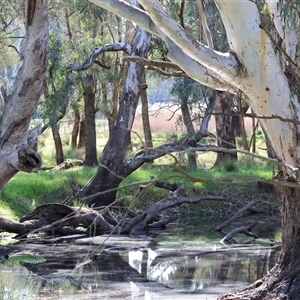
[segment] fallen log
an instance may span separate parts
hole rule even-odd
[[[113,225],[103,217],[101,213],[93,209],[84,207],[72,207],[62,204],[46,204],[40,206],[25,216],[20,219],[20,221],[9,220],[5,218],[0,218],[0,231],[4,231],[18,234],[17,238],[22,238],[31,233],[44,232],[48,235],[54,236],[55,235],[65,236],[73,234],[86,234],[90,236],[94,236],[106,233],[118,233],[119,231],[114,221]],[[174,217],[167,219],[160,220],[157,216],[158,213],[166,209],[186,203],[197,203],[205,200],[224,201],[229,199],[225,196],[217,196],[209,194],[207,195],[200,195],[188,197],[182,196],[177,197],[173,196],[163,199],[154,204],[143,212],[132,217],[129,221],[125,222],[121,233],[129,233],[150,228],[164,227],[169,222],[174,221]],[[83,228],[79,230],[78,227]]]
[[[253,222],[245,226],[239,227],[230,231],[230,232],[226,234],[224,238],[220,241],[221,243],[227,245],[225,244],[230,244],[230,240],[236,235],[240,233],[242,233],[246,235],[251,237],[258,238],[258,236],[254,233],[250,231],[252,228],[258,224],[257,220],[256,222]]]
[[[244,206],[244,207],[239,210],[231,217],[220,225],[215,228],[216,231],[221,231],[221,230],[229,225],[238,218],[247,210],[252,206],[258,203],[259,202],[263,201],[267,198],[265,196],[261,196],[263,197],[256,198],[251,201]]]
[[[207,195],[196,195],[198,196],[182,197],[171,197],[165,198],[157,202],[140,214],[131,219],[125,226],[121,232],[124,233],[129,233],[133,231],[137,231],[145,229],[154,219],[155,215],[160,212],[166,209],[171,207],[178,206],[184,203],[196,203],[207,200],[220,201],[225,201],[229,199],[225,196]]]
[[[62,235],[68,235],[72,234],[85,233],[84,231],[76,229],[78,227],[84,227],[92,233],[94,234],[98,234],[112,231],[113,227],[106,221],[104,219],[101,214],[94,210],[87,208],[77,208],[71,207],[61,204],[46,204],[38,207],[33,211],[23,217],[18,221],[11,220],[0,217],[0,230],[3,231],[18,234],[18,238],[25,237],[30,233],[45,232],[49,235],[53,235],[57,234]]]

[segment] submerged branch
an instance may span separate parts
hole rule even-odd
[[[221,243],[227,245],[225,244],[230,244],[230,241],[236,234],[241,233],[245,234],[246,235],[251,237],[258,238],[258,236],[250,231],[253,227],[257,225],[259,223],[256,221],[245,226],[239,227],[231,231],[220,241]]]

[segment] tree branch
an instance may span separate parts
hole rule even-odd
[[[204,0],[196,0],[196,1],[198,8],[201,22],[207,44],[210,49],[212,49],[214,48],[213,41],[210,30],[209,31],[209,26],[208,26],[206,13],[204,5]]]
[[[123,51],[128,54],[130,54],[131,50],[131,46],[129,44],[125,43],[118,43],[114,44],[111,44],[104,47],[100,46],[96,47],[91,53],[87,59],[85,60],[83,64],[70,64],[66,66],[66,69],[68,73],[72,72],[73,71],[81,71],[86,70],[91,67],[93,63],[95,63],[99,65],[99,61],[97,60],[96,60],[99,55],[104,52],[115,51]],[[107,68],[107,66],[104,67]]]
[[[220,225],[215,228],[215,230],[220,231],[225,227],[229,225],[235,220],[238,218],[247,210],[252,206],[264,200],[266,200],[266,197],[264,196],[262,197],[256,198],[251,201],[248,203],[234,214],[233,216],[228,219]]]
[[[228,198],[224,196],[206,195],[197,195],[199,196],[183,197],[169,197],[161,200],[157,202],[147,209],[141,214],[131,219],[126,225],[122,231],[124,233],[129,233],[136,228],[140,230],[146,228],[148,223],[150,223],[153,219],[155,214],[165,209],[180,205],[184,203],[196,203],[207,200],[224,201],[228,200]]]
[[[200,43],[190,34],[181,27],[173,18],[169,16],[157,0],[147,1],[149,0],[140,0],[141,5],[147,10],[152,20],[160,30],[182,49],[187,54],[198,63],[202,64],[213,71],[217,74],[221,74],[231,80],[240,74],[238,74],[240,68],[235,56],[230,53],[222,53],[214,50]]]
[[[123,61],[131,61],[140,63],[144,65],[146,69],[155,71],[165,76],[179,77],[183,77],[190,78],[179,66],[171,62],[163,61],[150,60],[137,56],[127,56],[123,58]],[[172,68],[178,70],[176,71],[168,72],[162,69],[163,68]]]
[[[203,84],[212,88],[224,91],[228,91],[235,94],[237,93],[237,89],[232,85],[231,80],[229,81],[224,80],[218,73],[202,65],[197,61],[192,58],[182,50],[187,47],[182,48],[177,45],[164,33],[161,30],[153,21],[148,14],[140,9],[130,5],[124,1],[116,0],[88,0],[91,2],[111,12],[121,16],[131,21],[144,28],[150,33],[158,36],[164,40],[168,48],[167,56],[169,60],[178,65],[181,69],[185,71],[187,75]],[[210,59],[214,60],[218,58],[218,54]],[[197,54],[201,56],[201,52]]]
[[[236,234],[241,233],[246,234],[244,235],[250,236],[256,238],[258,238],[258,236],[250,231],[252,228],[258,224],[258,222],[253,222],[249,224],[248,225],[237,228],[231,231],[227,234],[226,235],[220,242],[226,245],[231,243],[229,242]]]

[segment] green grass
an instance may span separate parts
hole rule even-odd
[[[272,165],[264,162],[259,162],[252,159],[242,159],[242,160],[235,162],[226,161],[223,165],[210,169],[206,169],[200,168],[189,170],[184,167],[175,167],[171,165],[159,166],[156,163],[152,164],[147,164],[134,172],[122,182],[121,186],[125,188],[120,191],[119,195],[127,194],[132,195],[136,194],[140,185],[146,186],[147,190],[141,200],[144,204],[168,196],[168,191],[157,188],[152,185],[148,186],[146,183],[150,181],[150,177],[153,177],[161,181],[166,181],[171,183],[178,182],[182,183],[188,194],[198,193],[202,190],[211,190],[215,192],[220,192],[224,190],[224,186],[230,186],[230,184],[241,183],[248,183],[249,189],[253,189],[250,183],[252,182],[256,184],[259,179],[270,179],[272,174]],[[132,185],[127,188],[126,185]],[[136,186],[132,184],[137,183]]]
[[[0,206],[1,216],[9,218],[18,219],[29,212],[37,206],[42,204],[53,203],[61,203],[68,195],[72,194],[72,188],[77,185],[84,186],[95,172],[96,168],[78,168],[80,167],[69,170],[61,171],[41,171],[38,173],[19,173],[12,178],[3,188],[0,192]]]
[[[227,183],[257,181],[259,177],[270,178],[272,173],[272,165],[238,154],[239,162],[227,161],[222,165],[213,168],[217,153],[209,152],[203,153],[199,152],[197,156],[199,168],[191,170],[186,169],[186,157],[179,154],[165,156],[158,159],[153,163],[147,163],[124,180],[118,193],[118,197],[124,197],[127,205],[135,201],[135,195],[142,184],[146,189],[137,203],[136,207],[144,208],[151,203],[169,195],[168,191],[156,187],[152,184],[149,184],[151,176],[163,181],[182,183],[188,194],[198,193],[204,190],[210,190],[216,192],[222,192]],[[63,171],[41,171],[37,174],[19,173],[10,180],[0,192],[0,215],[12,219],[18,219],[39,205],[47,203],[61,203],[68,196],[75,192],[73,187],[84,186],[95,173],[97,168],[79,168]],[[39,138],[39,152],[43,161],[43,167],[55,167],[55,150],[51,130],[47,129]],[[72,127],[66,123],[61,123],[61,135],[66,159],[84,159],[84,149],[71,149],[70,142],[70,134]],[[107,138],[108,127],[104,120],[96,120],[98,154],[100,155]],[[158,145],[177,138],[176,134],[157,132],[153,132],[154,147]],[[132,134],[132,142],[138,146],[142,143],[137,135],[143,136],[140,131],[138,135]],[[261,148],[265,147],[262,134],[257,134],[257,143]],[[179,168],[174,168],[175,156],[177,161],[176,167],[183,166]],[[224,190],[228,191],[230,185]],[[128,157],[136,153],[132,152]]]
[[[200,168],[191,170],[184,168],[173,169],[170,165],[158,166],[157,163],[151,164],[146,164],[142,167],[134,172],[123,181],[117,196],[126,198],[126,204],[130,204],[135,199],[135,195],[142,184],[145,188],[144,193],[137,203],[137,207],[141,209],[152,203],[169,195],[168,191],[155,187],[150,181],[150,177],[154,177],[161,181],[167,181],[171,183],[178,182],[182,183],[188,194],[198,193],[202,190],[211,190],[215,192],[221,192],[228,183],[237,183],[241,177],[243,182],[251,181],[257,177],[267,178],[271,177],[272,166],[270,164],[260,163],[254,160],[245,159],[237,162],[231,162],[234,166],[234,172],[229,172],[228,167],[220,166],[209,170]],[[61,203],[68,196],[74,194],[74,188],[84,186],[95,173],[97,168],[90,168],[78,167],[73,169],[58,171],[41,171],[38,173],[19,173],[10,180],[0,192],[0,206],[1,216],[13,219],[18,219],[32,210],[39,205],[49,203]]]

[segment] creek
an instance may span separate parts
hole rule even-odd
[[[193,299],[208,300],[217,299],[218,295],[240,289],[255,281],[268,273],[279,257],[280,249],[280,244],[273,240],[278,234],[280,230],[280,221],[276,218],[262,221],[254,231],[260,236],[258,240],[242,237],[237,237],[237,244],[223,245],[220,241],[222,237],[211,229],[215,225],[207,220],[202,220],[183,222],[170,225],[166,230],[154,231],[128,236],[113,236],[105,235],[92,238],[84,238],[80,236],[67,238],[51,238],[33,237],[24,241],[19,241],[5,246],[8,251],[8,259],[1,258],[0,281],[0,298],[5,300],[18,299],[65,299],[141,299],[145,300],[170,299]]]

